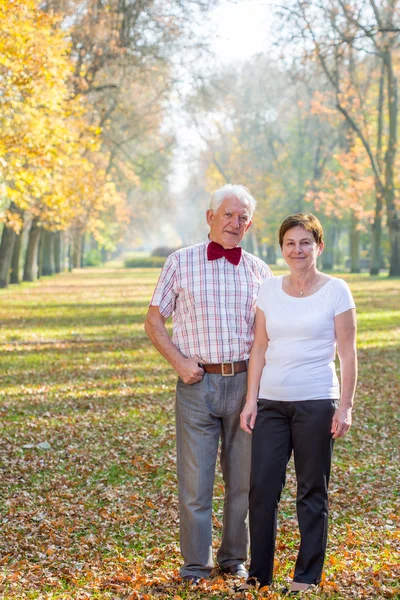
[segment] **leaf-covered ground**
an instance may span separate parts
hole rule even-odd
[[[234,594],[234,582],[218,574],[195,590],[180,585],[178,571],[180,564],[174,442],[174,374],[149,343],[141,326],[157,275],[155,270],[102,269],[76,272],[0,292],[0,408],[1,416],[0,465],[1,474],[0,597],[8,599],[82,599],[225,598],[281,598],[280,589],[290,581],[298,542],[294,505],[294,483],[292,469],[281,506],[275,585],[256,594]],[[306,597],[333,598],[400,598],[399,465],[399,409],[400,281],[347,275],[358,306],[360,374],[354,427],[344,440],[337,442],[331,486],[331,517],[329,545],[324,579],[320,588]],[[215,487],[215,543],[221,528],[223,487],[218,476]]]

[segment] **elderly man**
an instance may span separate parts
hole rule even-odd
[[[180,541],[184,564],[180,571],[182,579],[192,585],[209,576],[214,565],[212,550],[212,496],[219,442],[221,439],[221,465],[225,488],[222,539],[216,558],[222,572],[243,578],[248,576],[244,565],[248,552],[248,501],[250,462],[250,438],[240,427],[240,414],[245,402],[247,382],[247,362],[253,340],[256,298],[262,280],[272,275],[269,267],[258,258],[242,250],[238,245],[251,224],[256,202],[244,186],[227,184],[212,194],[206,220],[210,228],[208,241],[176,251],[168,257],[155,290],[146,319],[145,330],[154,345],[177,372],[176,411],[177,463],[180,514]],[[164,321],[172,315],[173,322],[172,341],[167,332]]]

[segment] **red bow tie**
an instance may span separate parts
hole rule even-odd
[[[235,247],[231,249],[225,249],[219,244],[215,242],[211,241],[207,248],[207,256],[208,260],[215,260],[224,257],[231,263],[235,265],[238,265],[241,259],[242,249],[241,247]]]

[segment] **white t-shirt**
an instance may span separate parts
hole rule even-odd
[[[295,401],[317,399],[338,399],[340,395],[339,384],[335,369],[336,343],[334,317],[356,306],[346,281],[333,277],[313,295],[304,297],[291,297],[282,290],[283,276],[265,279],[261,285],[256,305],[265,313],[267,331],[269,340],[266,355],[266,363],[261,376],[259,398],[284,401]]]

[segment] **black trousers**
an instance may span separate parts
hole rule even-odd
[[[251,562],[249,576],[256,577],[262,586],[271,584],[273,577],[274,556],[277,524],[277,514],[280,497],[285,484],[287,464],[293,449],[297,482],[297,512],[301,541],[295,568],[294,581],[313,584],[320,582],[326,549],[328,521],[328,487],[333,447],[331,424],[337,400],[276,401],[260,399],[255,427],[252,436],[252,456],[249,510],[251,545]]]

